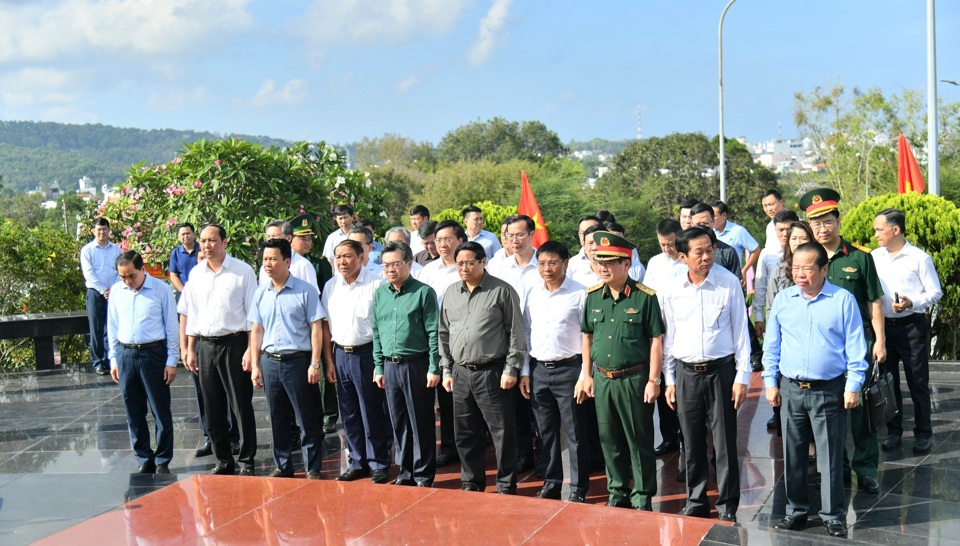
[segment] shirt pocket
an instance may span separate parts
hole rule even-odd
[[[723,326],[722,321],[724,306],[720,305],[705,305],[703,308],[703,328],[711,330],[718,330]]]
[[[588,310],[587,317],[587,323],[596,325],[605,322],[605,312],[601,309],[592,309]]]

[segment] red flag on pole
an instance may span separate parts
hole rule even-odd
[[[522,185],[521,195],[518,207],[518,214],[528,216],[533,219],[535,226],[532,243],[534,247],[538,247],[550,239],[549,238],[540,209],[524,170],[520,172]]]
[[[915,159],[908,142],[902,134],[899,134],[898,141],[898,193],[902,194],[913,191],[921,194],[924,190],[924,184],[920,169]]]

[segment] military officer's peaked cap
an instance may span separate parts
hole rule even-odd
[[[293,231],[294,236],[312,235],[316,234],[313,230],[313,222],[312,217],[308,214],[301,214],[290,221]]]
[[[816,188],[807,192],[800,198],[799,203],[800,208],[806,213],[807,218],[815,218],[821,216],[838,209],[839,203],[841,197],[839,193],[832,189],[826,188]]]
[[[598,261],[610,261],[622,258],[631,258],[636,245],[622,237],[613,233],[606,231],[597,231],[592,234],[595,242],[598,245],[595,259]]]

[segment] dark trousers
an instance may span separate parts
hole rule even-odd
[[[535,366],[531,376],[532,382],[532,394],[531,401],[537,421],[544,448],[541,453],[545,461],[544,484],[563,485],[563,467],[561,455],[561,426],[567,438],[570,473],[570,487],[573,494],[585,495],[589,486],[589,469],[590,465],[589,446],[586,440],[586,418],[582,406],[576,403],[574,396],[574,388],[579,377],[581,366],[579,358],[574,362],[549,369],[539,364]]]
[[[636,507],[649,506],[657,491],[657,470],[654,452],[653,404],[644,403],[643,396],[648,377],[646,371],[617,379],[609,379],[598,372],[594,372],[594,385],[599,431],[606,467],[607,485],[610,502],[617,503],[628,500]]]
[[[879,444],[876,433],[870,432],[863,402],[863,390],[861,390],[861,403],[856,407],[848,411],[848,429],[853,440],[854,448],[852,458],[844,447],[844,473],[849,474],[852,470],[860,478],[868,476],[876,477],[878,473],[879,459]],[[872,332],[866,333],[867,349],[866,357],[869,364],[864,377],[871,377],[873,372],[872,351],[875,338]]]
[[[89,351],[92,367],[97,368],[108,366],[108,357],[106,336],[107,310],[107,301],[99,291],[87,287],[85,299],[90,333]]]
[[[657,400],[657,410],[659,418],[659,428],[663,442],[670,443],[677,443],[681,442],[680,424],[676,409],[671,409],[667,402],[665,393],[666,389],[662,388],[659,396]],[[661,372],[661,382],[665,386],[665,376]]]
[[[291,454],[293,447],[293,440],[290,436],[289,424],[294,418],[301,432],[300,441],[305,471],[319,471],[321,467],[324,434],[322,430],[320,392],[316,385],[311,385],[308,381],[309,356],[282,361],[273,360],[262,354],[260,361],[263,377],[263,384],[272,426],[273,448],[274,459],[277,467],[282,470],[292,469]]]
[[[435,415],[433,410],[434,388],[427,388],[427,373],[429,366],[429,358],[425,356],[423,358],[400,364],[389,361],[384,362],[384,378],[386,398],[392,424],[395,447],[395,460],[400,469],[399,479],[412,480],[428,486],[432,485],[435,477],[436,441]]]
[[[516,435],[516,440],[517,460],[524,457],[532,459],[533,453],[533,444],[536,433],[534,423],[534,416],[531,401],[523,396],[520,392],[519,386],[510,390],[514,400],[514,412]]]
[[[323,423],[328,424],[334,424],[338,421],[339,415],[337,396],[337,389],[335,384],[329,382],[324,372],[324,378],[320,381],[319,386],[321,392],[322,400]]]
[[[442,388],[437,388],[436,391],[437,404],[439,412],[440,422],[440,447],[439,451],[441,455],[457,455],[457,449],[454,429],[453,394],[448,392]]]
[[[173,428],[170,389],[164,379],[165,362],[167,353],[166,347],[162,346],[139,350],[128,349],[122,346],[118,349],[120,388],[126,411],[132,446],[139,465],[152,464],[167,464],[173,459]],[[157,451],[151,450],[150,432],[146,416],[148,405],[154,417],[157,442]]]
[[[739,506],[740,494],[739,464],[737,454],[737,434],[736,411],[733,406],[732,389],[737,372],[734,358],[730,356],[709,363],[705,372],[690,370],[684,364],[678,363],[676,393],[679,420],[685,441],[686,475],[688,506],[697,507],[709,507],[707,495],[710,466],[707,447],[707,435],[712,434],[717,463],[718,512],[736,512]]]
[[[478,370],[471,371],[460,365],[453,365],[453,404],[456,445],[461,461],[461,482],[474,484],[482,491],[485,487],[485,444],[483,428],[485,422],[492,437],[497,459],[497,490],[512,492],[516,490],[516,433],[514,397],[512,391],[501,389],[502,363],[494,363]]]
[[[347,353],[338,346],[335,351],[335,362],[337,377],[337,388],[339,407],[349,454],[349,468],[353,470],[368,468],[372,470],[387,469],[390,464],[391,435],[384,390],[379,388],[373,381],[375,367],[371,347],[357,352]]]
[[[205,414],[205,410],[199,374],[189,373],[195,385],[197,404],[198,402],[199,423],[200,429],[205,443],[210,443],[210,438],[206,427]],[[232,444],[239,443],[240,439],[238,422],[234,412],[231,407],[227,414],[229,429],[229,437]]]
[[[804,389],[782,377],[780,384],[781,406],[780,414],[783,433],[784,478],[787,499],[786,516],[807,516],[811,505],[808,498],[808,449],[812,437],[816,444],[818,469],[821,475],[821,507],[820,516],[823,521],[844,519],[843,450],[845,442],[847,412],[843,406],[845,380],[843,375],[816,388]]]
[[[930,438],[932,434],[930,389],[929,384],[929,325],[924,314],[918,313],[909,317],[900,319],[887,319],[885,327],[887,358],[885,362],[886,369],[893,373],[895,396],[899,413],[887,425],[888,434],[901,437],[903,433],[902,423],[903,415],[902,396],[901,392],[899,366],[902,360],[910,396],[913,403],[915,423],[914,436],[918,439]]]
[[[238,419],[240,439],[239,463],[245,467],[253,467],[256,453],[256,426],[252,403],[252,385],[249,373],[242,370],[242,357],[247,348],[248,335],[244,334],[219,342],[198,340],[199,377],[204,401],[206,425],[215,458],[220,466],[234,467],[235,462],[231,449],[229,433],[228,413],[232,407]]]

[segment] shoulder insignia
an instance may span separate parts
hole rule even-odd
[[[602,288],[603,288],[604,284],[605,283],[601,282],[587,288],[586,292],[589,293],[593,292]]]
[[[635,287],[649,296],[655,296],[657,291],[639,282],[635,282]]]
[[[861,251],[866,253],[870,253],[871,251],[868,247],[855,243],[851,243],[851,246]]]

